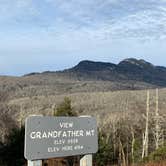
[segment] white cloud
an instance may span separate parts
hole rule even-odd
[[[18,27],[18,35],[26,34],[26,37],[38,38],[38,36],[45,36],[49,40],[54,40],[59,39],[60,41],[73,39],[73,37],[76,41],[80,40],[89,40],[93,41],[97,40],[102,42],[104,40],[123,39],[132,38],[144,40],[159,39],[165,39],[166,29],[166,5],[165,0],[141,0],[133,0],[132,2],[128,0],[59,0],[45,0],[41,1],[25,0],[1,0],[0,11],[0,24],[5,30],[5,25],[10,32],[10,26],[14,28],[16,32]],[[14,32],[11,30],[10,36]],[[31,30],[35,28],[37,30]],[[12,25],[17,24],[14,26]]]
[[[147,55],[156,54],[155,49],[158,48],[163,50],[159,52],[162,56],[166,53],[165,46],[161,48],[160,44],[166,42],[166,0],[106,0],[28,0],[0,0],[0,35],[1,39],[0,44],[0,53],[9,57],[11,57],[15,52],[15,57],[26,55],[31,55],[39,57],[42,55],[55,55],[56,58],[59,54],[65,56],[71,55],[75,55],[86,58],[87,54],[91,57],[95,55],[109,59],[110,55],[118,55],[124,59],[127,54],[132,57],[132,53],[136,56],[135,52],[137,52],[137,56],[147,53]]]

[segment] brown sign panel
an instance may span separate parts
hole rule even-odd
[[[52,158],[86,154],[96,153],[98,149],[97,126],[95,118],[91,117],[48,117],[36,116],[32,116],[26,119],[25,128],[25,149],[24,154],[26,159],[31,160],[35,160]]]

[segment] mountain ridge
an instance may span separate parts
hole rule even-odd
[[[71,68],[60,71],[47,71],[40,73],[31,73],[27,75],[23,75],[25,76],[38,75],[59,75],[61,76],[73,78],[77,80],[81,80],[86,81],[90,80],[101,81],[113,81],[117,82],[128,81],[137,81],[142,82],[149,83],[153,85],[164,87],[166,87],[166,67],[160,66],[156,66],[151,63],[144,60],[142,59],[128,58],[121,61],[117,64],[112,63],[108,62],[99,62],[87,60],[80,61],[78,64]]]
[[[139,60],[132,58],[127,58],[129,59],[125,59],[117,64],[110,63],[104,62],[83,61],[82,61],[77,65],[70,69],[64,71],[64,72],[68,71],[69,72],[77,73],[77,74],[82,76],[83,77],[88,75],[89,73],[89,77],[96,78],[99,80],[108,81],[126,81],[131,80],[140,81],[153,84],[160,86],[166,86],[166,67],[158,66],[156,66],[146,61],[141,59]]]

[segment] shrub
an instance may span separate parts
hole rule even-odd
[[[143,160],[146,162],[151,162],[149,161],[158,162],[165,161],[166,159],[166,146],[165,146],[163,147],[162,147],[158,149],[151,153],[148,157]]]

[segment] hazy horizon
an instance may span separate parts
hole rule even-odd
[[[73,66],[82,60],[102,61],[116,63],[124,59],[132,57],[132,58],[143,59],[155,65],[166,66],[166,49],[165,45],[166,41],[166,0],[160,0],[156,1],[152,0],[144,0],[140,1],[136,0],[131,1],[129,0],[73,0],[70,1],[66,0],[35,0],[37,1],[29,0],[2,0],[0,4],[0,35],[1,39],[0,44],[0,75],[7,75],[18,76],[33,72],[52,71],[62,70]]]

